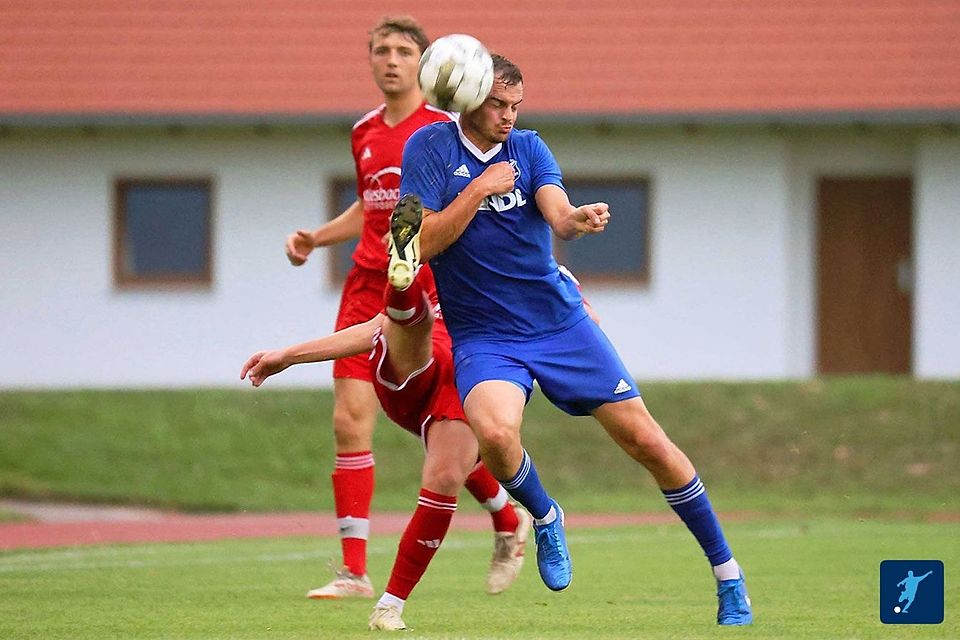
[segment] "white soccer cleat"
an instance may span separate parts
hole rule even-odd
[[[375,594],[373,587],[367,575],[359,576],[352,574],[348,569],[344,568],[336,571],[336,578],[323,587],[311,590],[306,594],[306,598],[319,600],[332,599],[361,598],[373,598]]]
[[[387,272],[388,280],[395,289],[403,290],[409,287],[414,279],[420,263],[420,234],[422,218],[422,202],[416,194],[407,194],[400,198],[391,215],[388,245],[389,263]]]
[[[513,503],[520,523],[514,533],[496,532],[495,537],[495,547],[487,577],[486,588],[488,594],[494,595],[503,592],[513,584],[519,575],[524,559],[525,546],[532,523],[532,519],[529,513],[519,504]]]
[[[369,618],[369,630],[399,631],[408,629],[402,619],[398,608],[392,605],[378,605],[374,609]]]

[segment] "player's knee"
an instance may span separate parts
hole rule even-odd
[[[337,407],[334,412],[332,421],[335,440],[339,447],[364,447],[372,438],[372,423],[366,416],[342,407]]]
[[[477,426],[475,432],[480,443],[482,449],[503,450],[510,448],[519,438],[519,429],[507,421],[497,420],[488,420]]]
[[[463,486],[466,478],[466,474],[454,465],[434,467],[424,472],[423,485],[430,490],[443,495],[456,495]]]
[[[668,463],[672,456],[675,446],[655,422],[651,424],[645,423],[623,431],[618,438],[619,445],[632,457],[646,466],[662,466]]]

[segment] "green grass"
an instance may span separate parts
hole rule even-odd
[[[415,629],[403,638],[734,638],[960,638],[960,585],[949,577],[960,561],[960,525],[829,518],[768,520],[731,524],[726,530],[746,571],[756,613],[755,626],[738,630],[716,628],[712,578],[698,549],[682,525],[572,530],[569,537],[575,564],[574,584],[565,593],[551,594],[540,582],[531,558],[514,589],[499,597],[484,596],[481,585],[491,544],[488,534],[451,533],[424,579],[408,602],[404,618]],[[365,627],[372,602],[321,603],[304,600],[304,591],[327,580],[326,559],[338,553],[335,539],[285,539],[168,545],[133,545],[0,553],[0,637],[56,639],[143,638],[209,638],[342,639],[374,637]],[[936,626],[883,626],[877,617],[879,561],[894,558],[937,558],[947,565],[946,621]],[[375,584],[382,589],[396,548],[396,536],[372,540],[370,562]]]
[[[155,505],[197,511],[333,510],[329,476],[332,467],[331,394],[323,391],[243,390],[155,391],[0,392],[0,496]],[[795,513],[870,513],[894,510],[960,510],[960,382],[920,382],[905,378],[869,377],[769,383],[662,383],[642,385],[646,402],[666,430],[696,463],[719,510],[756,510]],[[649,476],[618,450],[591,418],[572,418],[551,407],[537,394],[527,411],[523,437],[548,488],[574,510],[666,509]],[[377,483],[374,510],[408,510],[413,504],[422,456],[419,442],[382,419],[376,433]]]

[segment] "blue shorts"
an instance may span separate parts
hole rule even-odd
[[[529,401],[536,380],[544,394],[553,404],[568,414],[580,416],[587,415],[601,405],[639,396],[637,385],[626,369],[608,338],[590,318],[586,318],[566,329],[548,336],[524,341],[497,341],[477,340],[454,346],[454,362],[457,388],[463,401],[475,385],[485,381],[500,380],[512,382],[522,389]]]

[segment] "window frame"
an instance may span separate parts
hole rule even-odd
[[[654,198],[652,180],[648,174],[601,175],[585,173],[576,173],[564,176],[563,180],[565,189],[578,183],[589,183],[601,187],[608,185],[642,185],[646,193],[646,212],[642,221],[641,238],[643,260],[639,271],[633,271],[617,275],[611,274],[595,274],[577,269],[565,263],[566,253],[565,245],[569,242],[575,242],[579,240],[564,241],[553,234],[553,253],[558,263],[569,267],[580,282],[598,285],[629,286],[648,288],[652,279],[651,238],[653,227],[653,208]],[[616,210],[612,211],[611,224],[616,225]],[[602,232],[611,234],[611,228]],[[585,203],[570,203],[576,206]]]
[[[215,199],[214,180],[211,176],[199,177],[168,177],[119,177],[114,179],[113,264],[113,279],[115,288],[127,290],[131,289],[196,288],[209,289],[213,284],[213,247]],[[206,187],[208,194],[208,204],[206,212],[207,231],[204,243],[205,267],[201,272],[195,275],[138,275],[127,272],[124,266],[124,257],[126,253],[127,220],[125,202],[125,194],[131,187],[148,186],[160,187],[183,186]]]

